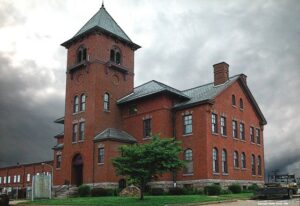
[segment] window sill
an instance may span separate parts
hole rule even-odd
[[[256,177],[257,176],[252,174],[252,177]]]
[[[234,139],[232,140],[239,141],[239,139],[235,137],[232,138]]]
[[[76,144],[78,142],[72,142],[72,144]]]
[[[195,174],[193,173],[189,173],[187,174],[183,174],[183,176],[193,176]]]
[[[213,172],[213,175],[218,176],[220,176],[220,173]]]
[[[61,170],[61,168],[54,168],[57,170]]]
[[[237,108],[237,106],[236,105],[232,105],[233,108]]]
[[[110,110],[103,110],[103,112],[110,113]]]
[[[84,111],[80,111],[72,113],[72,115],[76,115],[82,113],[86,112],[85,111],[84,109]]]
[[[147,137],[143,138],[143,140],[151,140],[153,138],[151,137]]]
[[[78,143],[83,143],[85,141],[83,140],[79,140]]]
[[[104,163],[97,163],[98,166],[104,165]]]
[[[212,132],[212,135],[216,136],[220,136],[218,135],[220,134]]]
[[[261,147],[261,144],[255,144],[260,147]]]
[[[227,173],[222,173],[223,176],[229,176],[229,174]]]
[[[246,143],[246,140],[241,139],[240,141]]]
[[[190,133],[186,134],[181,135],[185,137],[188,136],[192,136],[193,134],[194,133]]]
[[[234,167],[234,170],[240,170],[240,168],[238,167]]]
[[[246,171],[248,169],[244,168],[241,168],[242,171]]]
[[[255,145],[255,142],[249,142],[253,145]]]
[[[243,108],[239,108],[241,109],[239,110],[243,112],[245,110]]]
[[[222,134],[220,135],[224,138],[227,138],[227,135]]]

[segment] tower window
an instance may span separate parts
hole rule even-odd
[[[121,54],[119,49],[117,48],[113,48],[112,50],[111,48],[110,55],[110,61],[111,61],[117,64],[121,64]]]
[[[81,63],[81,62],[86,60],[87,54],[87,52],[86,48],[80,47],[77,52],[77,58],[76,63]]]
[[[56,163],[56,168],[61,168],[62,155],[61,157],[61,155],[57,155],[56,158],[57,162]]]
[[[85,111],[86,107],[86,95],[84,94],[82,94],[80,100],[81,100],[80,105],[80,111]]]
[[[80,141],[84,140],[85,132],[85,122],[80,122],[79,127],[79,141]]]
[[[110,102],[109,97],[109,93],[105,93],[104,96],[104,109],[105,111],[109,111],[110,107],[110,105],[108,104],[110,104],[109,100]]]
[[[74,102],[73,113],[77,113],[79,110],[79,100],[78,96],[75,96],[74,98]]]

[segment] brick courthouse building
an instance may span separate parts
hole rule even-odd
[[[152,134],[159,134],[163,137],[173,137],[182,142],[182,153],[179,157],[187,161],[186,168],[174,174],[165,174],[158,180],[150,184],[156,187],[172,187],[175,183],[180,186],[188,186],[199,187],[212,183],[229,184],[233,182],[245,185],[256,183],[261,184],[264,180],[264,144],[263,131],[266,121],[260,109],[247,85],[246,76],[242,74],[229,77],[229,64],[222,62],[214,65],[208,72],[214,72],[214,82],[182,91],[154,80],[134,88],[134,52],[141,47],[134,43],[125,33],[102,6],[96,14],[70,39],[62,44],[67,50],[65,115],[54,122],[64,124],[64,132],[55,136],[57,144],[54,148],[54,185],[58,187],[67,184],[77,185],[88,184],[99,187],[124,187],[126,180],[115,175],[115,171],[110,159],[120,154],[118,149],[121,145],[137,143],[141,144],[149,142]]]

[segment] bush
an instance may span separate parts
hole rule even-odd
[[[117,190],[113,189],[97,188],[93,188],[91,191],[91,196],[94,197],[109,196],[117,196],[118,194]]]
[[[80,185],[78,189],[78,193],[80,197],[83,197],[90,196],[91,190],[90,186],[86,185]]]
[[[238,184],[233,184],[229,186],[228,189],[229,190],[234,194],[241,193],[242,189],[240,185]]]
[[[256,184],[253,184],[247,187],[249,188],[246,188],[250,191],[254,191],[258,189],[260,187]]]
[[[229,190],[223,189],[222,188],[221,193],[222,195],[231,194],[233,193]]]
[[[183,189],[184,195],[203,195],[204,193],[205,192],[201,189],[191,188],[185,188]]]
[[[172,195],[183,195],[186,193],[184,192],[188,190],[186,189],[185,189],[178,187],[173,187],[175,188],[170,188],[169,190],[169,194]]]
[[[149,195],[159,196],[160,195],[164,195],[164,190],[161,188],[151,188],[149,193],[151,194]]]
[[[204,189],[204,193],[207,195],[220,195],[221,193],[221,189],[220,185],[208,185],[210,186],[205,186]]]

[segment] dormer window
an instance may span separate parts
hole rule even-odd
[[[87,49],[83,47],[80,47],[77,52],[77,58],[76,62],[79,63],[86,60],[87,56]]]
[[[117,64],[121,64],[121,54],[119,49],[117,48],[113,48],[112,50],[111,48],[110,55],[110,61],[111,61]]]

